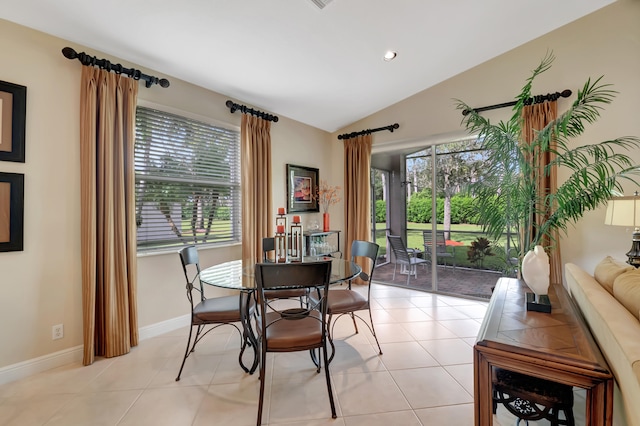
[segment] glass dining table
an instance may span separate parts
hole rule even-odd
[[[204,284],[229,289],[241,291],[240,301],[241,305],[243,333],[244,340],[239,357],[240,364],[244,371],[252,374],[258,366],[258,342],[251,325],[250,304],[241,302],[251,300],[251,296],[257,288],[254,276],[255,264],[240,260],[234,260],[204,268],[200,274],[200,279]],[[302,262],[331,261],[331,269],[330,284],[336,284],[350,280],[358,276],[362,270],[358,264],[350,260],[346,260],[325,256],[304,256]],[[242,356],[249,342],[253,348],[255,357],[250,368],[246,367],[242,360]]]

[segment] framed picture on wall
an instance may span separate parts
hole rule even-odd
[[[289,164],[287,164],[286,178],[287,192],[287,209],[288,213],[301,212],[319,212],[318,200],[316,196],[318,187],[319,177],[319,170],[315,168],[306,167]]]
[[[0,172],[0,252],[19,251],[23,251],[23,241],[24,199],[24,174],[8,173]]]
[[[0,161],[25,162],[25,134],[26,112],[26,87],[2,81],[0,81]]]

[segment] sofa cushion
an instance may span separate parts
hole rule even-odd
[[[622,305],[640,320],[640,270],[634,269],[634,270],[621,274],[614,280],[613,289],[613,295]]]
[[[613,283],[616,278],[623,273],[633,270],[633,266],[621,262],[614,259],[610,256],[606,256],[595,268],[594,275],[595,280],[601,285],[611,294],[613,294]]]
[[[567,263],[565,267],[565,275],[570,293],[574,300],[578,305],[594,337],[605,357],[614,375],[621,392],[614,395],[614,407],[620,400],[623,404],[626,421],[622,420],[613,424],[640,426],[640,377],[640,322],[611,295],[592,276],[575,264]]]

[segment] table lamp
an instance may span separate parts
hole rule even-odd
[[[607,205],[607,209],[605,217],[605,224],[610,225],[625,226],[629,227],[633,225],[634,229],[632,236],[632,247],[626,254],[628,258],[627,263],[637,268],[640,267],[640,198],[637,191],[634,196],[616,197],[609,200]]]

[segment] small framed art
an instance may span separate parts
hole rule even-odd
[[[7,251],[23,251],[24,229],[24,175],[21,173],[6,173],[0,172],[0,252]]]
[[[23,241],[24,199],[24,174],[8,173],[0,172],[0,252],[19,251],[23,251]]]
[[[0,161],[25,162],[25,135],[26,113],[26,87],[8,82],[0,81]]]
[[[318,187],[319,177],[319,170],[315,168],[306,167],[289,164],[286,165],[287,192],[287,197],[288,213],[301,212],[319,212],[318,200],[316,195]]]

